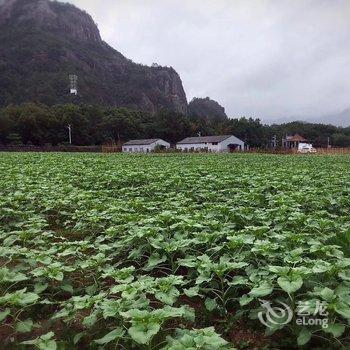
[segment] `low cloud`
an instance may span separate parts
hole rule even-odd
[[[98,24],[103,39],[116,49],[132,60],[145,64],[157,63],[172,66],[179,72],[189,99],[209,96],[223,105],[229,116],[246,116],[276,118],[297,115],[302,117],[320,115],[343,110],[350,106],[350,0],[224,0],[184,0],[180,1],[160,0],[69,0],[74,4],[90,13]]]

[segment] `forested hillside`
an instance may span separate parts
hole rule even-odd
[[[205,98],[195,98],[189,103],[188,110],[189,114],[191,114],[195,116],[199,116],[206,117],[206,119],[214,119],[217,121],[222,121],[228,118],[226,114],[225,108],[221,106],[218,102],[213,100],[208,97]]]
[[[134,63],[112,48],[101,39],[97,26],[89,15],[72,5],[46,0],[5,0],[0,7],[0,106],[6,106],[12,103],[35,102],[50,105],[61,103],[84,103],[108,106],[126,107],[143,110],[152,113],[165,109],[187,114],[187,101],[180,77],[174,69],[169,67],[149,67]],[[78,97],[69,94],[69,74],[78,75]]]
[[[246,142],[252,147],[267,147],[275,134],[280,145],[282,137],[288,134],[300,133],[317,146],[326,146],[328,136],[332,145],[337,146],[350,146],[350,128],[341,128],[329,125],[294,122],[286,124],[268,126],[261,123],[259,119],[246,118],[218,120],[209,120],[205,117],[191,115],[187,116],[169,111],[162,111],[155,114],[123,108],[101,107],[70,104],[49,106],[41,104],[28,103],[17,106],[9,106],[0,110],[0,144],[28,144],[41,145],[48,144],[52,145],[63,144],[68,141],[67,130],[68,123],[72,126],[73,134],[73,144],[78,145],[97,145],[107,143],[123,141],[136,138],[150,138],[159,137],[173,143],[189,136],[196,136],[199,131],[203,135],[233,134]]]

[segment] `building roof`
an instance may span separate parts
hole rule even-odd
[[[141,145],[149,145],[161,139],[158,138],[156,139],[147,139],[131,140],[123,144],[123,146]]]
[[[297,133],[298,134],[296,134],[292,136],[288,136],[286,137],[286,141],[297,142],[302,142],[307,141],[306,139]]]
[[[217,136],[213,136],[195,137],[188,137],[177,143],[180,144],[196,144],[211,143],[215,142],[219,143],[225,140],[230,137],[235,137],[232,135],[221,135]],[[239,142],[240,140],[236,138]]]

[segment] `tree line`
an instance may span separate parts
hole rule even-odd
[[[253,118],[242,118],[218,120],[194,115],[186,116],[165,110],[153,115],[146,112],[132,110],[124,108],[111,108],[96,106],[71,104],[50,106],[33,103],[26,103],[18,106],[10,105],[0,110],[0,143],[6,145],[33,145],[37,146],[50,145],[54,146],[68,143],[68,124],[72,129],[72,144],[81,146],[120,143],[131,139],[159,137],[170,142],[175,143],[188,136],[196,136],[199,132],[202,136],[209,135],[232,134],[243,140],[252,147],[271,147],[272,139],[276,137],[277,145],[281,145],[281,141],[284,136],[296,133],[300,134],[319,147],[326,146],[329,141],[332,146],[345,147],[350,147],[350,127],[343,128],[330,125],[295,122],[278,125],[263,125],[259,119]]]

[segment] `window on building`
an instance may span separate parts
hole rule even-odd
[[[212,145],[218,145],[218,142],[213,142]]]

